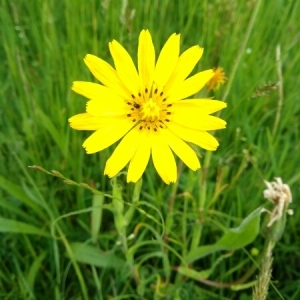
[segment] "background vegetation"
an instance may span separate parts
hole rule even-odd
[[[299,221],[300,213],[297,207],[299,196],[300,137],[299,133],[300,99],[299,89],[300,83],[300,1],[284,0],[264,1],[204,0],[172,1],[64,0],[0,0],[0,82],[0,233],[0,299],[251,299],[251,289],[235,290],[208,285],[180,274],[175,270],[180,264],[180,259],[197,241],[199,245],[212,244],[220,237],[224,228],[238,226],[244,218],[263,203],[264,179],[271,181],[274,176],[279,176],[290,185],[293,195],[294,216],[288,219],[284,235],[274,250],[273,284],[270,288],[270,299],[300,299],[299,273],[300,257]],[[83,63],[84,56],[90,52],[112,63],[108,48],[108,42],[115,39],[122,43],[132,56],[136,58],[138,35],[142,28],[151,30],[157,53],[172,32],[181,33],[182,51],[198,43],[206,49],[197,70],[220,66],[224,68],[229,80],[213,97],[228,101],[228,107],[221,115],[228,123],[227,129],[215,133],[221,145],[212,156],[201,150],[203,168],[198,172],[192,172],[179,162],[180,181],[166,187],[149,163],[141,186],[125,183],[125,176],[121,174],[115,182],[103,176],[104,164],[113,147],[94,155],[86,155],[81,145],[89,133],[71,130],[66,119],[85,110],[85,100],[70,90],[73,80],[94,80]],[[215,283],[229,283],[238,280],[255,264],[252,248],[261,251],[264,239],[259,235],[254,242],[243,250],[221,253],[225,256],[211,272],[209,280]],[[38,165],[48,170],[56,170],[78,183],[84,182],[108,195],[95,194],[68,181],[68,185],[58,178],[28,168],[29,165]],[[109,197],[113,192],[115,196],[122,197],[126,216],[130,221],[127,227],[115,225],[117,218]],[[193,268],[198,271],[210,269],[221,254],[213,254],[194,262]],[[139,199],[139,209],[130,209],[130,203]],[[281,49],[280,62],[276,61],[276,47]],[[251,19],[259,3],[258,11],[251,29]],[[247,282],[255,279],[256,271]],[[126,239],[132,232],[136,237]]]

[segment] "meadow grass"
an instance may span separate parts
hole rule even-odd
[[[299,279],[300,247],[297,202],[299,195],[300,137],[299,133],[300,99],[299,93],[300,79],[300,3],[296,1],[241,1],[225,0],[203,1],[160,1],[152,0],[108,1],[0,0],[0,34],[1,40],[0,63],[0,230],[1,234],[0,299],[232,299],[252,299],[251,288],[239,290],[211,285],[181,274],[177,270],[189,250],[200,245],[212,244],[221,236],[224,229],[238,226],[247,215],[263,204],[264,179],[271,181],[277,175],[292,188],[294,215],[288,219],[284,234],[274,249],[272,284],[269,290],[269,299],[300,299]],[[87,53],[95,54],[112,63],[108,48],[108,42],[115,39],[122,43],[132,56],[136,57],[138,36],[141,29],[150,29],[157,52],[172,32],[181,33],[181,51],[196,44],[204,47],[204,54],[196,69],[201,70],[219,66],[223,67],[229,80],[221,89],[208,95],[227,101],[228,106],[220,116],[228,122],[227,129],[215,133],[221,145],[216,152],[210,153],[200,150],[203,168],[196,172],[191,171],[179,162],[179,182],[168,186],[163,183],[150,163],[143,177],[143,183],[127,184],[123,173],[115,181],[103,176],[105,163],[114,147],[93,155],[86,155],[81,145],[89,133],[71,130],[66,119],[85,110],[85,100],[70,90],[74,80],[94,81],[82,60]],[[196,271],[211,270],[208,279],[214,283],[228,283],[237,281],[256,264],[251,248],[262,251],[264,240],[259,234],[254,242],[241,250],[213,254],[192,263]],[[66,185],[59,174],[55,177],[27,168],[31,165],[37,165],[49,170],[56,170],[75,182],[83,182],[99,191],[94,193],[68,180]],[[257,270],[244,283],[256,280]],[[122,224],[122,217],[130,222],[125,228]],[[199,96],[209,93],[204,89]],[[126,239],[133,233],[136,237]]]

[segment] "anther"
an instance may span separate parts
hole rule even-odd
[[[131,111],[134,111],[134,108],[131,108]]]
[[[165,119],[166,122],[170,122],[170,120],[169,119]]]
[[[138,93],[139,97],[141,97],[141,93],[140,92]]]
[[[132,93],[131,97],[134,99],[135,99],[135,97]]]
[[[168,104],[167,107],[171,107],[172,105],[173,104]]]
[[[139,129],[142,130],[143,128],[143,126],[140,126]]]
[[[154,128],[155,133],[157,130],[157,128]]]
[[[146,93],[148,93],[148,89],[146,87],[145,92]]]
[[[156,95],[158,91],[157,87],[154,92]]]
[[[160,124],[160,128],[163,128],[162,124],[161,126]]]
[[[163,94],[163,92],[161,92],[160,95],[161,97]]]
[[[170,115],[171,113],[172,112],[167,112],[167,115]]]
[[[133,106],[138,109],[139,107],[140,109],[140,105],[136,103],[135,102]]]
[[[131,114],[127,114],[127,117],[131,117]]]
[[[148,126],[148,130],[150,130],[150,126]]]
[[[134,122],[136,122],[136,119],[131,120]]]
[[[127,102],[128,105],[132,105],[132,103],[131,102]]]
[[[166,98],[165,98],[161,101],[165,102],[166,100]]]

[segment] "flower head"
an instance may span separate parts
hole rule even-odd
[[[227,106],[224,102],[210,99],[204,99],[182,100],[196,93],[214,76],[213,70],[207,70],[196,74],[186,79],[202,56],[203,49],[198,46],[191,47],[179,56],[180,46],[180,35],[172,34],[163,47],[155,64],[155,52],[150,33],[146,30],[142,30],[139,37],[138,54],[138,72],[127,51],[115,40],[108,44],[114,62],[115,68],[96,56],[88,54],[83,61],[92,73],[102,84],[75,81],[71,89],[91,100],[87,102],[86,113],[73,116],[69,120],[71,127],[78,130],[92,130],[96,131],[82,144],[87,153],[93,153],[103,150],[122,138],[120,142],[106,164],[104,173],[110,177],[114,176],[129,163],[127,181],[135,182],[143,175],[151,154],[156,171],[167,184],[177,181],[177,168],[173,152],[189,167],[193,170],[200,169],[200,163],[194,150],[186,142],[193,143],[207,150],[216,150],[218,143],[216,139],[206,131],[225,128],[226,122],[219,118],[209,115]]]
[[[267,189],[263,191],[264,198],[268,199],[268,200],[274,204],[274,208],[271,214],[270,215],[270,220],[267,226],[269,227],[276,221],[281,219],[285,210],[287,210],[287,208],[292,201],[292,195],[289,187],[287,184],[283,184],[282,179],[278,177],[274,179],[277,180],[272,182],[265,181],[265,183],[267,187]]]
[[[209,81],[207,87],[208,90],[215,90],[215,91],[219,89],[221,85],[225,83],[227,81],[227,77],[226,77],[222,67],[218,67],[214,69],[213,68],[214,74],[212,77]]]

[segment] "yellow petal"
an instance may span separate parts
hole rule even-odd
[[[111,67],[108,63],[96,56],[89,54],[85,57],[84,61],[87,66],[93,75],[101,82],[106,86],[109,88],[113,89],[116,93],[123,97],[130,97],[130,94],[131,95],[129,91],[124,85],[119,78],[117,73],[116,70]]]
[[[203,114],[210,114],[220,110],[226,107],[227,105],[225,102],[216,100],[204,99],[194,99],[192,100],[184,100],[173,103],[173,105],[172,106],[175,112],[180,110],[180,113],[188,115],[193,113],[198,115]]]
[[[196,154],[193,149],[189,146],[181,139],[169,130],[167,129],[165,130],[161,130],[161,133],[166,142],[179,158],[191,169],[195,171],[196,170],[200,168],[200,164]]]
[[[145,130],[143,130],[140,134],[139,140],[140,142],[138,147],[135,153],[130,162],[127,175],[127,182],[137,182],[140,178],[144,172],[147,166],[150,156],[150,151],[151,147],[150,143],[149,132]]]
[[[178,61],[177,65],[171,77],[166,85],[164,89],[164,93],[167,95],[172,93],[172,89],[176,89],[176,85],[179,83],[183,82],[186,78],[192,71],[200,59],[203,53],[203,49],[198,46],[195,46],[190,48],[181,54]]]
[[[164,141],[159,133],[157,133],[152,135],[152,157],[155,168],[160,176],[167,185],[171,182],[175,182],[177,179],[177,169],[175,160],[172,152],[170,148],[167,144],[166,141]]]
[[[121,99],[115,98],[111,99],[107,99],[107,101],[91,100],[87,102],[87,105],[86,110],[89,114],[97,117],[112,116],[121,116],[130,113],[130,111],[127,104]]]
[[[140,90],[138,73],[137,72],[134,64],[131,57],[130,56],[123,46],[116,41],[114,40],[110,43],[109,44],[109,48],[114,61],[115,66],[118,74],[121,80],[124,84],[129,90],[132,94],[137,94]]]
[[[177,64],[179,55],[180,47],[180,35],[176,35],[175,33],[170,36],[170,37],[165,44],[161,51],[156,64],[154,75],[154,82],[158,87],[162,89],[166,84],[173,72]]]
[[[150,93],[150,91],[152,86],[155,64],[155,50],[152,41],[151,36],[148,30],[142,30],[139,37],[138,56],[138,66],[139,74],[142,86],[145,89],[141,91],[144,93],[146,88],[147,88]]]
[[[72,90],[79,94],[80,94],[89,99],[93,99],[108,100],[112,98],[113,98],[124,99],[118,95],[115,91],[110,88],[106,88],[108,87],[95,83],[91,82],[78,81],[74,81],[76,82],[73,82]]]
[[[210,134],[205,131],[201,131],[193,129],[188,128],[184,126],[182,126],[173,122],[169,122],[171,123],[168,123],[168,128],[175,134],[180,138],[188,142],[190,142],[199,146],[204,149],[212,151],[216,150],[219,145],[218,141]]]
[[[203,130],[205,131],[221,129],[226,127],[226,122],[220,118],[208,115],[204,115],[196,113],[198,112],[191,111],[189,115],[185,114],[183,111],[179,110],[172,115],[172,121],[173,121],[183,126],[191,128],[198,130]]]
[[[200,72],[182,82],[177,85],[176,84],[176,88],[172,89],[172,92],[170,96],[169,101],[174,101],[184,99],[199,92],[202,88],[212,77],[214,73],[213,70],[205,70],[207,71]]]
[[[116,148],[112,155],[111,156],[106,163],[106,168],[105,166],[104,174],[108,175],[109,177],[113,177],[117,174],[118,174],[120,170],[124,168],[134,155],[141,142],[140,137],[141,135],[139,130],[134,128],[126,135],[124,137]]]
[[[123,119],[111,118],[105,118],[107,122],[106,125],[102,127],[94,133],[84,142],[83,146],[88,154],[91,154],[102,150],[108,147],[117,141],[123,136],[127,133],[134,124],[127,117]]]
[[[68,119],[70,120],[68,120],[70,123],[70,127],[77,130],[97,130],[101,127],[106,124],[106,120],[105,122],[104,120],[91,115],[87,113],[82,113],[84,114],[78,114]]]

